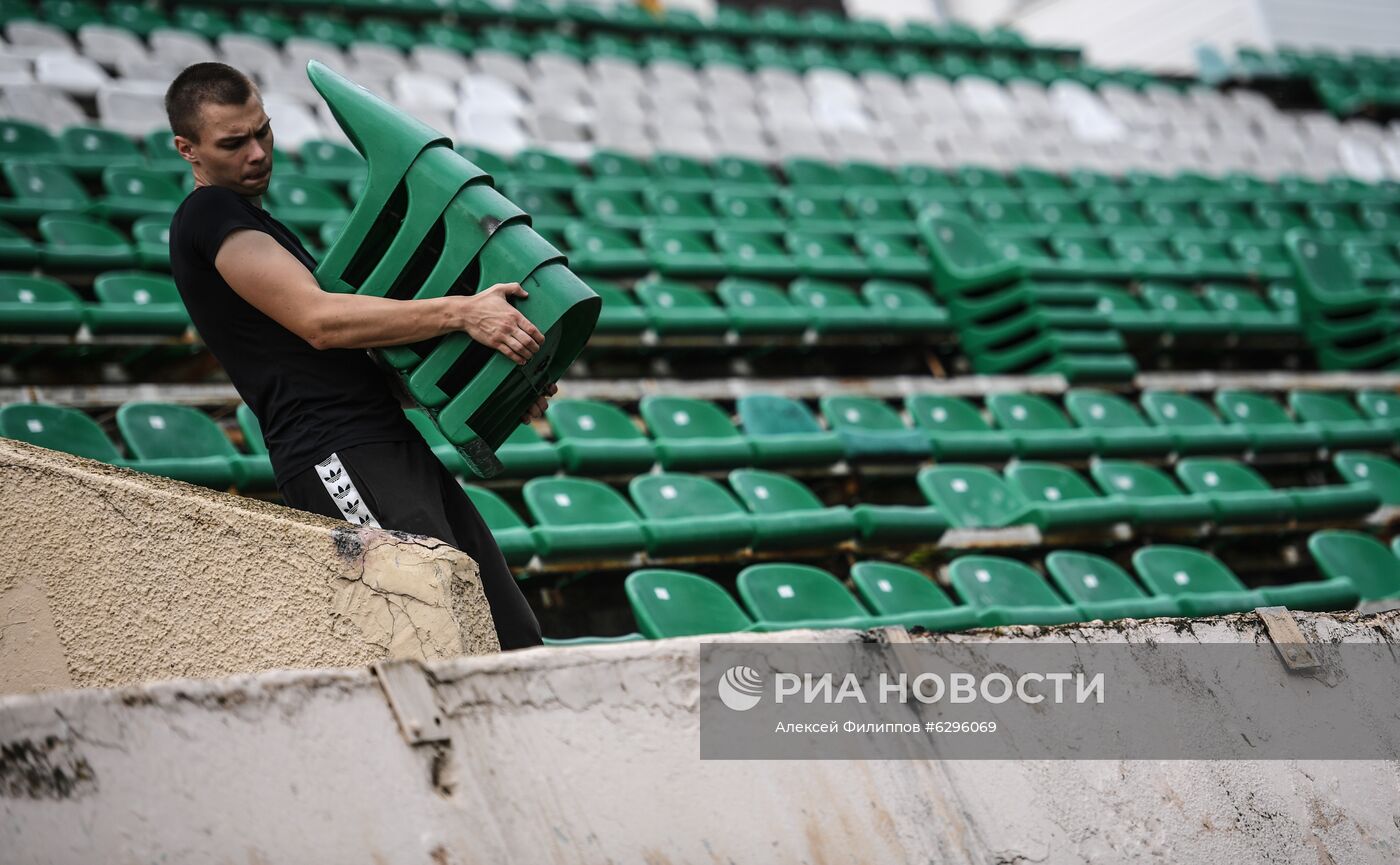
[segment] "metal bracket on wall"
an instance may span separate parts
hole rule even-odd
[[[434,688],[421,664],[414,660],[379,661],[371,667],[383,690],[390,708],[407,743],[413,746],[450,740],[443,714],[437,702]]]
[[[1300,672],[1315,670],[1321,667],[1321,661],[1299,629],[1296,621],[1288,608],[1281,606],[1255,608],[1255,612],[1261,617],[1270,638],[1284,663],[1291,671]]]

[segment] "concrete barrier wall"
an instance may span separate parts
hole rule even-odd
[[[435,540],[357,527],[267,503],[211,491],[0,438],[0,692],[122,684],[158,678],[217,676],[277,668],[363,665],[385,657],[431,659],[499,650],[473,560]]]
[[[448,741],[411,746],[404,739],[375,677],[365,670],[277,672],[212,681],[174,681],[124,689],[11,697],[0,700],[0,846],[6,863],[308,862],[462,865],[469,863],[823,863],[1133,863],[1352,865],[1394,863],[1400,850],[1400,763],[1372,762],[1035,761],[701,762],[697,727],[699,639],[565,649],[543,649],[428,663],[427,675]],[[1253,614],[1191,623],[1168,620],[1011,633],[1011,640],[1102,642],[1234,642],[1267,640]],[[1400,616],[1388,613],[1370,617],[1301,615],[1303,632],[1319,641],[1393,643],[1400,639]],[[862,639],[854,632],[794,633],[745,638],[746,642]],[[1174,688],[1209,688],[1207,680],[1184,677]],[[987,639],[978,633],[936,639]]]

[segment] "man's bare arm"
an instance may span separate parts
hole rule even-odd
[[[217,271],[243,299],[317,349],[383,347],[410,344],[452,332],[466,332],[473,339],[502,352],[517,363],[524,363],[542,345],[543,337],[534,325],[510,305],[507,298],[528,296],[518,284],[497,285],[475,295],[407,301],[322,291],[309,270],[267,233],[246,229],[233,232],[223,242],[214,260]]]

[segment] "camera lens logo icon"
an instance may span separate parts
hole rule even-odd
[[[747,666],[739,665],[730,668],[721,678],[718,684],[718,693],[725,706],[734,711],[746,711],[757,705],[761,698],[762,688],[762,677],[757,671]]]

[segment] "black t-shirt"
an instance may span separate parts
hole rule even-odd
[[[260,423],[280,488],[296,473],[309,469],[340,448],[364,443],[412,440],[420,436],[405,417],[385,371],[363,349],[317,349],[249,304],[229,286],[213,265],[224,238],[237,229],[264,231],[313,271],[317,263],[293,233],[264,210],[229,188],[199,187],[188,196],[173,215],[169,238],[172,272],[180,294],[198,331]]]

